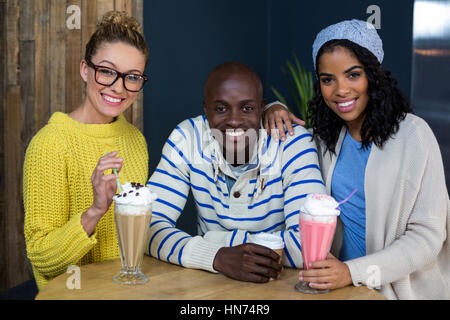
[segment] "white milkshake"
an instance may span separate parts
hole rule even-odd
[[[156,199],[156,195],[150,191],[147,187],[137,183],[127,183],[123,186],[123,192],[113,197],[115,204],[115,219],[117,236],[119,244],[122,267],[121,271],[114,278],[115,282],[123,284],[141,284],[147,282],[148,278],[142,273],[141,268],[145,245],[145,237],[150,224],[152,212],[152,202]]]

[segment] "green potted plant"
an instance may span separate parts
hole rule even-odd
[[[278,100],[287,106],[291,112],[300,116],[306,123],[306,128],[310,128],[308,117],[308,102],[314,97],[314,85],[311,72],[307,72],[300,64],[294,52],[293,57],[294,64],[288,60],[286,61],[287,71],[282,65],[281,68],[282,72],[286,78],[288,83],[292,98],[289,102],[277,89],[271,86],[272,91]]]

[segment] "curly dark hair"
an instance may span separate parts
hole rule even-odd
[[[351,51],[363,66],[368,82],[368,93],[369,99],[368,104],[365,110],[366,115],[361,128],[362,147],[367,148],[372,141],[377,147],[381,148],[388,139],[398,131],[400,122],[405,118],[407,113],[413,113],[409,100],[400,90],[397,86],[397,80],[391,77],[390,71],[384,69],[374,55],[367,49],[351,41],[344,39],[326,41],[319,51],[316,58],[316,66],[318,66],[318,62],[321,55],[327,52],[332,52],[336,46],[343,47]],[[315,96],[309,103],[309,120],[314,132],[314,136],[317,136],[324,141],[328,150],[334,153],[339,134],[342,127],[346,124],[338,115],[327,106],[322,96],[319,79],[315,84]],[[317,79],[319,77],[316,69]]]

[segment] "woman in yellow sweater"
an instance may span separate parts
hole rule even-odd
[[[117,191],[116,178],[111,169],[117,169],[121,183],[132,181],[144,184],[148,177],[148,157],[146,141],[140,131],[126,120],[122,113],[130,107],[147,80],[143,73],[148,59],[148,50],[138,22],[124,13],[108,12],[102,19],[87,45],[85,57],[80,64],[80,74],[86,84],[86,98],[78,108],[69,114],[54,112],[47,125],[34,136],[26,151],[23,176],[23,195],[25,210],[25,234],[28,258],[31,262],[39,290],[52,278],[67,271],[69,265],[81,265],[120,257],[113,215],[112,197]]]

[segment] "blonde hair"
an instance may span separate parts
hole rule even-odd
[[[98,48],[104,43],[124,42],[136,48],[144,54],[147,63],[148,59],[149,50],[142,32],[141,24],[133,17],[128,16],[126,12],[110,11],[103,15],[102,19],[97,23],[96,30],[90,39],[86,46],[85,55],[85,60],[91,61],[92,56],[96,53]]]

